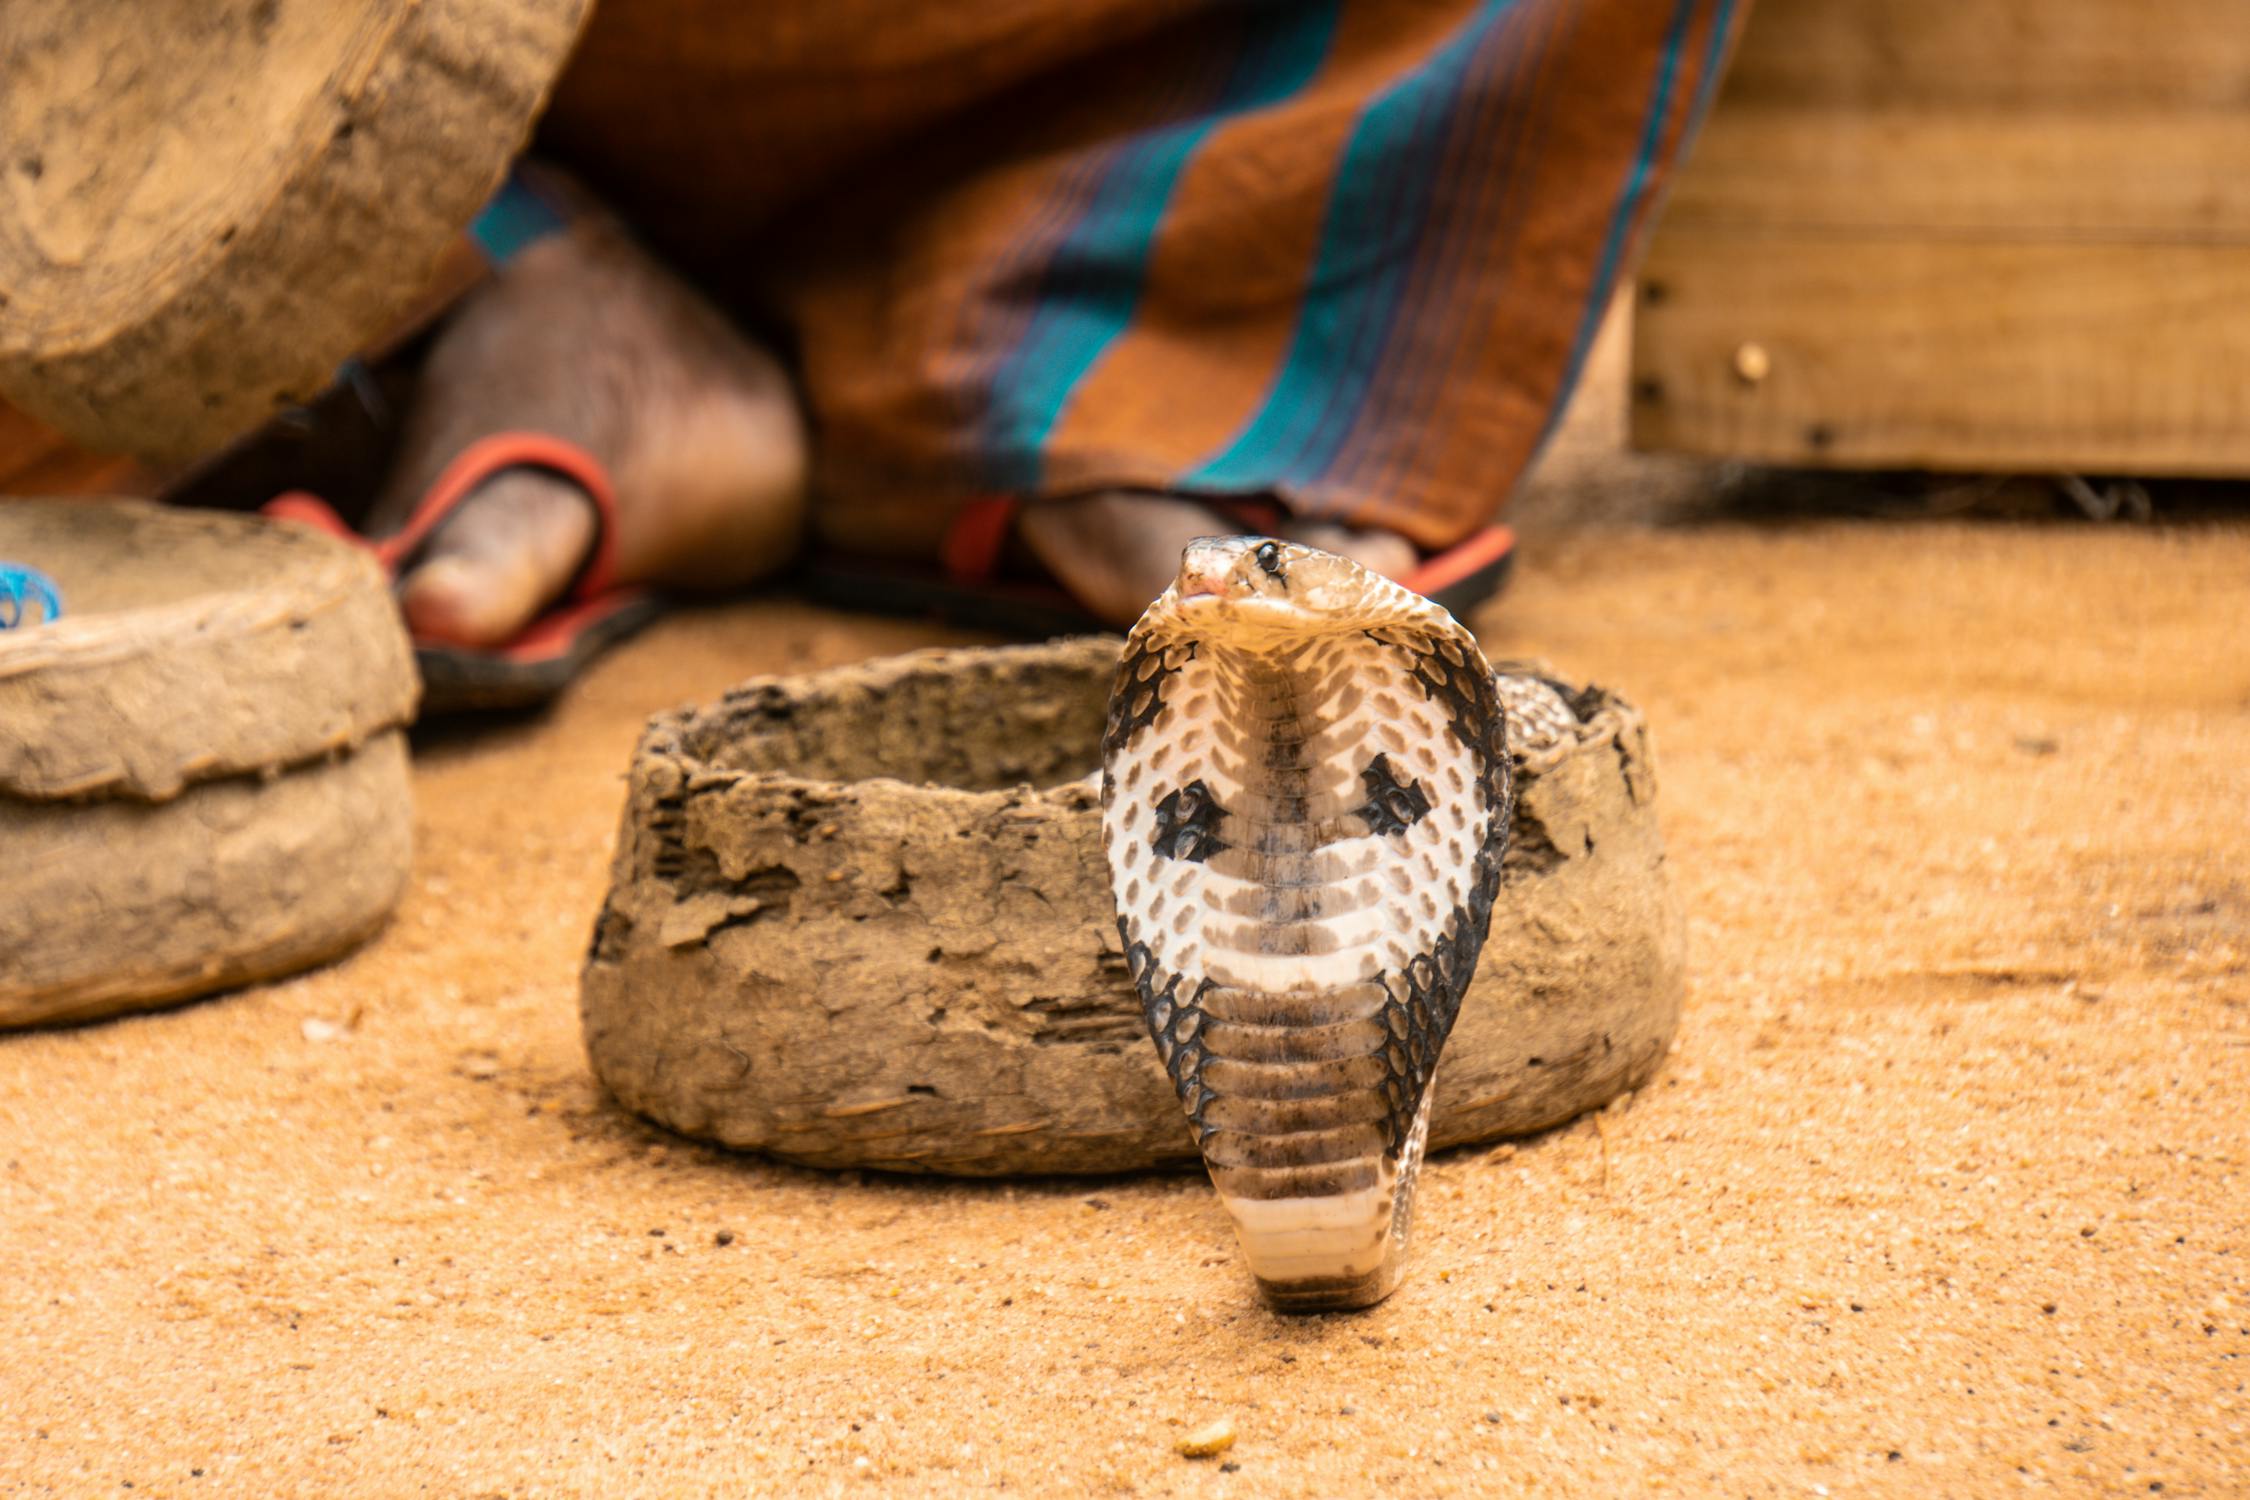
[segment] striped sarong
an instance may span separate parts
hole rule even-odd
[[[542,142],[734,311],[771,331],[796,360],[816,435],[819,527],[833,536],[934,536],[957,501],[985,492],[1055,497],[1115,487],[1280,499],[1298,513],[1390,528],[1438,548],[1491,520],[1553,421],[1662,181],[1707,102],[1740,8],[1728,0],[997,0],[925,7],[851,0],[606,0],[558,90]]]

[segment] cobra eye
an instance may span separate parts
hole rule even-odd
[[[1257,563],[1263,571],[1278,581],[1286,581],[1280,562],[1278,543],[1271,541],[1266,541],[1257,548],[1254,555]]]

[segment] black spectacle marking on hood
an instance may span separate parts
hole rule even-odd
[[[1419,782],[1400,782],[1386,755],[1378,753],[1360,775],[1368,793],[1368,801],[1355,810],[1374,834],[1387,836],[1405,831],[1428,814],[1432,805]]]
[[[1219,827],[1227,811],[1216,802],[1205,783],[1199,778],[1167,795],[1156,804],[1156,826],[1149,841],[1158,855],[1200,863],[1229,846],[1217,836]]]

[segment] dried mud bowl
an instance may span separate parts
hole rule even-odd
[[[998,650],[917,652],[827,672],[745,682],[710,707],[653,718],[634,753],[614,872],[583,973],[582,1006],[589,1062],[619,1102],[680,1133],[815,1166],[988,1175],[1121,1171],[1199,1159],[1130,983],[1099,836],[1098,746],[1120,642],[1109,636]],[[1518,739],[1515,829],[1484,952],[1444,1055],[1428,1139],[1436,1149],[1550,1127],[1649,1081],[1674,1037],[1684,980],[1683,925],[1658,836],[1658,778],[1641,715],[1606,690],[1578,689],[1571,733]]]
[[[638,1121],[594,1085],[580,1042],[576,987],[642,718],[757,673],[798,671],[960,637],[763,604],[673,619],[601,668],[549,718],[420,743],[415,884],[389,930],[345,962],[295,981],[120,1023],[0,1038],[0,1491],[37,1495],[586,1495],[745,1493],[1555,1493],[2239,1495],[2250,1470],[2250,874],[2250,659],[2242,649],[2250,526],[2167,529],[1854,524],[1536,533],[1510,596],[1478,622],[1494,655],[1539,655],[1632,697],[1657,734],[1665,843],[1690,925],[1691,981],[1677,1049],[1628,1105],[1511,1147],[1439,1156],[1425,1169],[1415,1269],[1401,1294],[1367,1315],[1282,1320],[1257,1307],[1209,1189],[1187,1174],[989,1183],[828,1174],[691,1144]],[[1174,1445],[1224,1418],[1237,1439],[1219,1458],[1184,1459]]]
[[[420,684],[383,572],[357,550],[301,529],[269,526],[247,516],[146,504],[0,501],[0,558],[37,558],[70,605],[54,628],[0,633],[0,1028],[110,1016],[298,971],[341,953],[383,925],[410,877],[411,823],[407,734]]]

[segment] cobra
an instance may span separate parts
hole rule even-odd
[[[1113,686],[1103,744],[1104,843],[1128,965],[1152,1035],[1263,1295],[1276,1308],[1308,1311],[1369,1306],[1390,1294],[1403,1275],[1435,1069],[1484,944],[1514,805],[1504,708],[1476,640],[1441,607],[1343,558],[1271,538],[1202,539],[1185,549],[1178,578],[1130,632]]]

